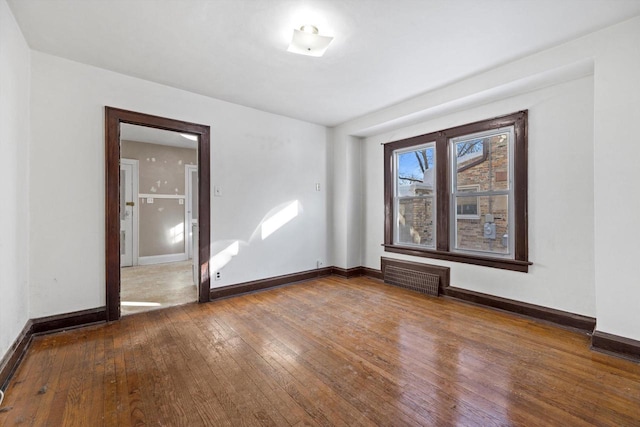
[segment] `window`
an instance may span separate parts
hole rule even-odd
[[[432,142],[406,150],[398,150],[394,155],[394,168],[396,172],[395,201],[394,205],[396,222],[395,227],[395,241],[402,244],[419,246],[435,249],[435,194],[434,181],[435,159],[435,143]]]
[[[527,240],[527,111],[385,144],[385,251],[450,260],[526,272],[529,266]]]
[[[456,200],[456,213],[458,219],[479,219],[478,210],[478,196],[466,195],[463,193],[470,193],[479,192],[480,186],[478,185],[458,185],[457,188],[460,195]]]

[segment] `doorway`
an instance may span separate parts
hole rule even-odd
[[[120,126],[120,158],[121,272],[121,315],[138,313],[193,302],[198,300],[196,268],[197,259],[192,256],[198,252],[191,247],[191,239],[198,206],[192,199],[197,190],[197,139],[194,135],[130,124],[123,122]]]
[[[181,248],[182,254],[170,253],[164,258],[147,257],[146,261],[172,261],[179,258],[187,267],[189,276],[196,284],[198,302],[209,302],[210,282],[209,276],[210,200],[209,173],[210,169],[209,126],[196,124],[109,107],[105,107],[106,123],[106,284],[107,321],[117,320],[121,315],[122,267],[144,264],[142,253],[138,253],[140,241],[138,237],[141,227],[139,219],[144,210],[151,212],[179,211],[184,213],[182,221],[171,228],[173,245]],[[158,130],[176,132],[196,141],[197,149],[197,167],[185,167],[181,175],[184,179],[183,187],[176,186],[174,191],[157,192],[157,187],[146,185],[151,194],[145,194],[146,188],[137,189],[136,179],[140,166],[122,156],[123,151],[121,142],[122,128],[130,125],[153,131]],[[167,264],[163,267],[180,268],[185,266]],[[189,254],[194,262],[188,262]]]

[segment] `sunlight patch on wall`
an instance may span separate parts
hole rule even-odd
[[[181,243],[184,239],[184,223],[182,222],[174,227],[170,228],[168,233],[170,242],[173,244]]]
[[[263,222],[261,226],[261,236],[263,240],[279,229],[297,216],[299,212],[299,203],[297,200],[285,206]]]
[[[210,267],[211,271],[215,272],[220,270],[231,261],[231,259],[239,253],[239,241],[235,241],[219,252],[211,258],[210,263]]]

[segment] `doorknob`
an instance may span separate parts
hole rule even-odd
[[[134,206],[135,204],[135,202],[126,202],[126,204],[125,202],[126,206]]]

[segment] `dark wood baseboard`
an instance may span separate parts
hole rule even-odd
[[[210,294],[210,300],[215,300],[272,288],[331,275],[335,275],[346,278],[362,276],[367,276],[378,279],[382,279],[382,272],[368,267],[356,267],[348,269],[332,266],[324,268],[268,278],[211,289]]]
[[[4,357],[0,361],[0,390],[5,391],[10,379],[20,363],[30,343],[32,336],[31,327],[32,329],[32,321],[28,320],[25,326],[17,338]]]
[[[50,333],[62,330],[66,330],[81,327],[87,326],[91,324],[105,322],[106,320],[106,307],[100,307],[98,308],[85,310],[33,319],[32,332],[35,335]]]
[[[313,279],[320,277],[332,275],[332,267],[323,268],[269,278],[252,281],[216,288],[210,289],[210,300],[215,300],[267,289]]]
[[[0,390],[5,390],[9,381],[17,369],[29,346],[33,337],[39,335],[86,326],[106,321],[106,307],[102,307],[93,309],[61,314],[28,320],[24,328],[7,353],[0,362]]]
[[[210,294],[210,300],[214,300],[221,299],[272,288],[331,275],[336,275],[342,277],[349,278],[361,276],[368,276],[377,279],[382,279],[382,272],[368,267],[356,267],[348,269],[332,266],[319,269],[268,278],[211,289]]]
[[[640,362],[640,341],[635,340],[595,330],[592,336],[591,347],[594,350],[603,352],[628,359],[636,362]]]
[[[332,274],[342,277],[346,278],[350,278],[364,275],[363,267],[357,267],[346,269],[339,267],[331,267],[332,271]]]
[[[575,329],[586,332],[591,333],[595,327],[596,319],[594,318],[536,305],[468,290],[449,286],[443,289],[444,296],[472,303],[497,309],[522,315],[546,321],[562,326]]]
[[[382,280],[383,278],[383,274],[381,270],[378,270],[367,267],[362,267],[363,275],[366,276],[377,279]]]
[[[346,269],[339,267],[331,267],[332,271],[332,274],[349,279],[349,278],[361,276],[366,276],[382,280],[383,276],[382,272],[380,270],[376,270],[368,267],[359,266],[361,267],[357,267]]]

